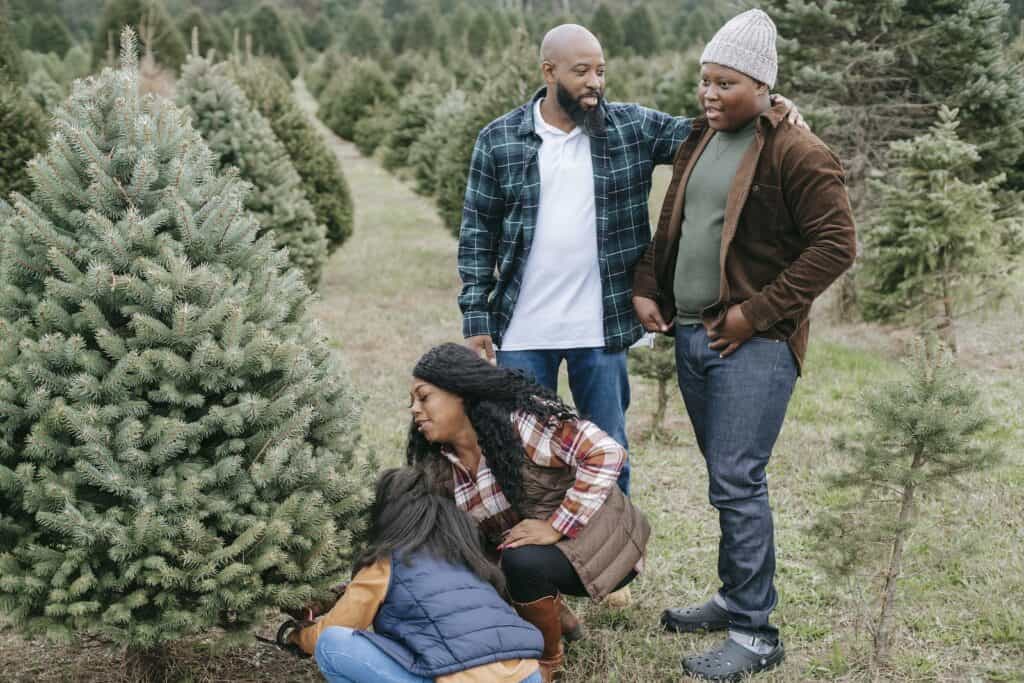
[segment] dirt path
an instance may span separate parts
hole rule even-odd
[[[418,357],[434,343],[461,340],[461,319],[456,302],[459,284],[456,269],[456,241],[441,224],[432,202],[415,194],[410,187],[383,169],[376,161],[363,157],[352,144],[342,140],[313,116],[314,123],[340,161],[355,201],[355,233],[327,263],[320,291],[321,300],[315,308],[328,333],[342,351],[356,387],[365,397],[363,434],[385,464],[399,462],[409,416],[406,410],[409,372]],[[316,103],[302,83],[297,82],[297,99],[308,114],[315,113]]]

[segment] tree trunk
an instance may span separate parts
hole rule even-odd
[[[658,378],[657,403],[654,415],[652,421],[652,426],[651,430],[652,434],[660,434],[663,429],[664,417],[666,412],[668,397],[668,380],[663,378]]]
[[[954,354],[958,352],[954,320],[954,307],[953,296],[949,286],[948,277],[946,273],[941,274],[942,294],[942,319],[938,327],[939,336]]]
[[[853,271],[847,271],[841,276],[837,285],[837,292],[835,310],[838,322],[843,323],[849,323],[854,321],[856,317],[857,305],[857,295],[855,279]]]
[[[156,646],[149,648],[128,648],[125,653],[125,664],[129,680],[145,683],[164,683],[168,678],[168,666],[170,661],[166,646]]]
[[[896,597],[897,580],[900,576],[903,550],[907,531],[914,515],[914,501],[915,485],[908,482],[903,491],[899,516],[899,526],[893,539],[890,560],[883,587],[881,607],[874,635],[875,665],[879,669],[887,666],[890,653],[893,615]],[[924,458],[919,454],[915,457],[910,469],[915,470],[922,466]]]

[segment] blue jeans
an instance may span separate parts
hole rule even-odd
[[[786,342],[754,336],[725,359],[709,347],[710,340],[702,324],[676,326],[676,356],[679,387],[708,469],[710,503],[718,510],[721,532],[718,563],[720,593],[729,612],[732,629],[771,640],[778,638],[778,630],[768,622],[778,599],[774,585],[775,553],[772,518],[765,469],[781,428],[797,376],[797,364]]]
[[[571,393],[578,413],[595,424],[628,450],[625,426],[625,416],[630,400],[626,351],[606,352],[603,347],[549,350],[497,351],[498,366],[523,370],[538,383],[557,392],[558,371],[562,361],[566,362]],[[629,496],[630,480],[630,464],[627,457],[617,482],[625,495]]]
[[[368,639],[360,636],[352,629],[336,626],[325,629],[317,641],[315,652],[315,658],[322,674],[329,683],[433,683],[434,679],[423,677],[410,673],[395,660],[378,648]],[[541,683],[541,673],[537,672],[523,679],[522,683]]]

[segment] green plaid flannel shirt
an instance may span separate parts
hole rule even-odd
[[[541,141],[534,128],[533,105],[546,91],[541,88],[528,103],[490,123],[478,134],[471,160],[459,238],[458,270],[463,284],[458,303],[463,314],[463,336],[488,335],[499,345],[512,316],[536,224],[540,195],[540,182],[537,156]],[[651,231],[647,204],[654,165],[671,163],[680,144],[691,131],[691,119],[674,117],[633,103],[605,103],[607,133],[591,136],[599,265],[603,296],[605,348],[612,351],[625,349],[641,337],[644,331],[632,308],[631,293],[633,267],[649,245]]]

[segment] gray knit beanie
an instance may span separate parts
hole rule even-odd
[[[701,57],[701,64],[710,62],[730,68],[745,74],[758,81],[774,87],[777,75],[778,61],[776,49],[776,28],[770,17],[764,11],[753,9],[742,13],[731,19],[718,31],[707,45]]]

